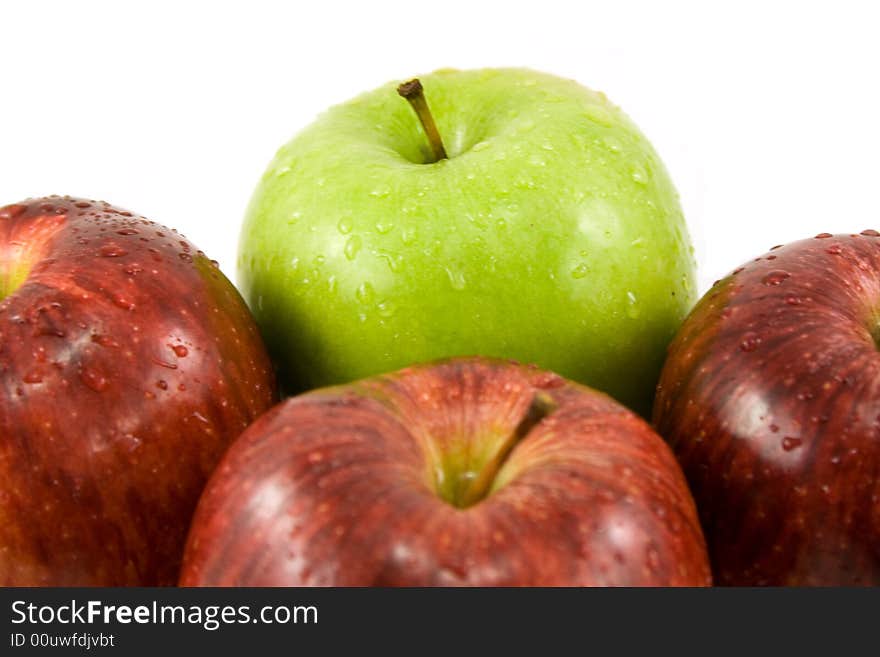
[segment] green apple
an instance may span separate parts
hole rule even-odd
[[[656,151],[623,112],[601,95],[569,80],[524,69],[442,70],[421,78],[430,110],[414,112],[391,83],[332,108],[280,149],[257,188],[249,206],[240,241],[239,281],[290,392],[353,380],[439,357],[480,354],[532,363],[607,392],[641,412],[647,413],[668,342],[695,301],[695,261],[676,192]],[[439,160],[431,132],[430,111],[449,157]]]

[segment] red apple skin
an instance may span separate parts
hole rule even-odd
[[[465,358],[418,366],[344,386],[322,389],[284,401],[258,420],[229,448],[200,501],[188,541],[180,584],[187,586],[460,586],[709,585],[711,572],[693,502],[672,452],[644,421],[605,395],[537,369],[489,359]],[[479,451],[481,435],[512,435],[539,393],[548,395],[557,407],[522,436],[499,471],[496,480],[507,483],[471,507],[457,509],[435,493],[435,457],[457,442]]]
[[[107,204],[66,197],[49,197],[0,208],[0,265],[24,259],[32,265],[25,282],[0,303],[0,584],[7,586],[74,585],[170,585],[176,583],[188,524],[205,481],[228,444],[275,400],[274,374],[255,326],[236,290],[202,253],[173,231]]]
[[[690,483],[708,542],[716,583],[726,585],[880,585],[880,353],[874,340],[880,316],[880,238],[874,230],[858,235],[823,235],[772,250],[716,284],[696,307],[673,342],[660,381],[654,411],[655,426],[672,445]]]

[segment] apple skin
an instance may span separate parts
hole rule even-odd
[[[668,343],[695,302],[694,263],[678,197],[656,152],[627,116],[600,94],[569,80],[524,69],[446,70],[420,77],[450,159],[425,164],[426,138],[411,108],[390,83],[331,109],[279,150],[254,193],[241,232],[237,279],[279,368],[282,384],[292,393],[345,382],[444,357],[477,354],[527,361],[604,391],[647,416]]]
[[[0,545],[0,584],[7,586],[76,585],[171,585],[176,582],[187,529],[201,489],[228,444],[276,399],[273,371],[256,327],[236,289],[203,254],[176,232],[106,203],[50,196],[0,208],[0,315]]]
[[[454,586],[709,585],[708,558],[690,492],[668,446],[643,420],[607,396],[537,368],[481,358],[461,358],[411,368],[347,385],[314,391],[282,402],[254,423],[230,448],[210,481],[199,504],[188,539],[180,583],[185,586]],[[489,494],[459,508],[442,497],[442,490],[480,480],[482,475]],[[542,414],[531,416],[538,398],[552,407]]]
[[[727,585],[880,585],[880,355],[876,342],[880,312],[880,240],[874,230],[858,235],[823,235],[772,250],[716,284],[696,307],[671,346],[658,389],[654,418],[658,431],[670,441],[690,483],[703,523],[717,583]]]

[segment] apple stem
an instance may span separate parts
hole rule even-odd
[[[430,110],[428,106],[420,80],[416,78],[399,85],[397,89],[399,95],[406,99],[410,104],[415,112],[423,128],[434,156],[433,162],[448,158],[446,151]]]
[[[542,420],[553,412],[557,405],[550,395],[538,391],[534,397],[525,415],[515,429],[497,451],[490,462],[485,465],[465,489],[460,492],[455,504],[460,508],[465,508],[477,503],[488,495],[494,482],[498,472],[510,455],[517,444]]]

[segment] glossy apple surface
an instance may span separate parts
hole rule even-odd
[[[877,346],[880,321],[880,238],[874,230],[858,235],[823,235],[775,249],[716,284],[698,305],[674,341],[660,383],[654,417],[659,431],[670,441],[684,469],[697,502],[718,583],[734,585],[880,585],[880,353]]]
[[[602,95],[571,81],[525,69],[440,71],[420,78],[450,158],[430,162],[426,138],[413,111],[390,84],[332,108],[280,150],[254,193],[241,234],[237,278],[289,389],[294,392],[345,382],[442,357],[478,354],[531,362],[604,391],[647,414],[667,345],[696,299],[693,259],[677,195],[659,157],[634,124]]]
[[[188,540],[181,583],[185,585],[294,586],[705,585],[710,579],[708,560],[693,502],[670,449],[645,422],[607,396],[544,371],[507,362],[473,358],[417,366],[388,375],[312,392],[281,403],[253,424],[230,448],[208,485],[199,505]]]
[[[203,254],[179,234],[131,213],[102,203],[66,197],[49,197],[0,208],[0,442],[0,585],[166,585],[176,583],[187,528],[203,485],[228,443],[275,400],[273,373],[255,325],[237,291]]]

